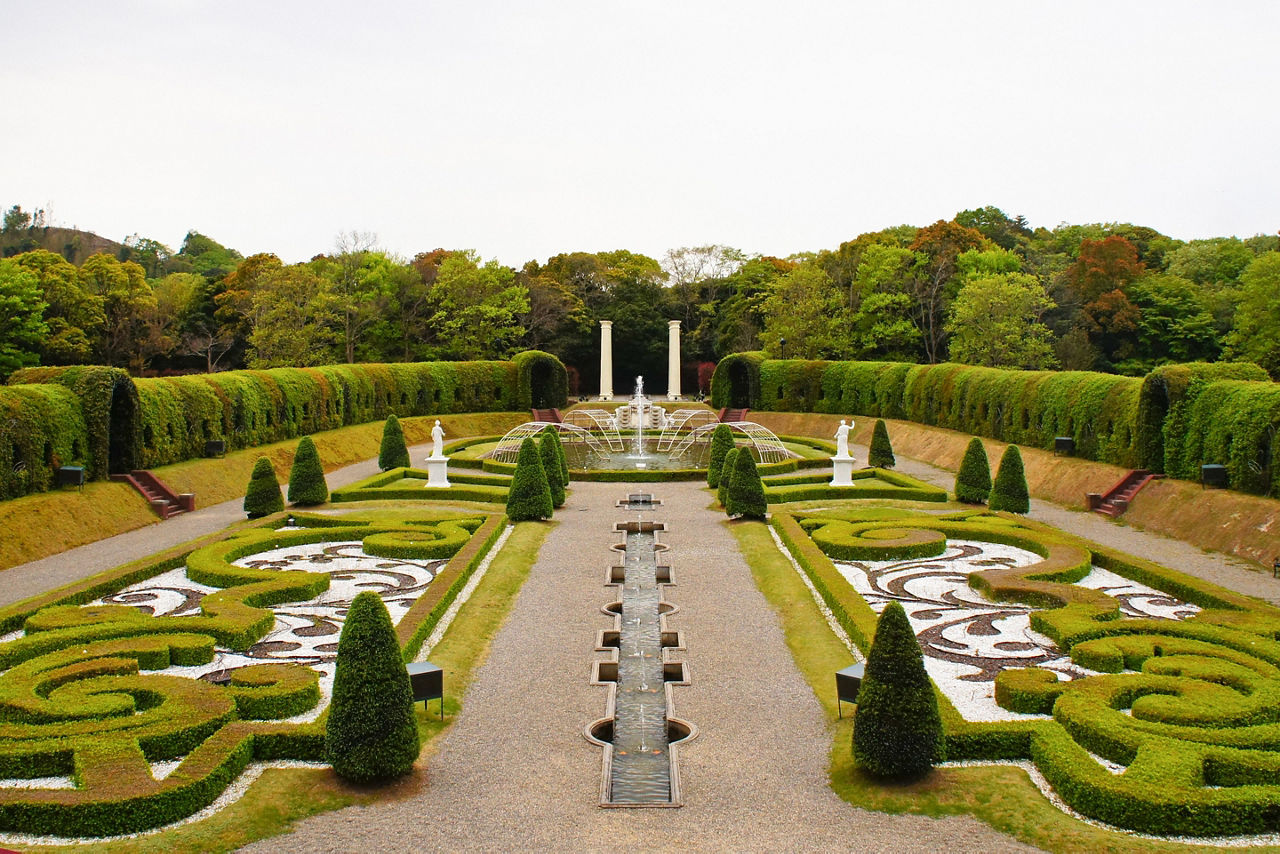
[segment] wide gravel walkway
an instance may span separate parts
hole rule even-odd
[[[600,809],[601,751],[584,740],[582,728],[604,713],[606,690],[588,684],[596,632],[613,624],[599,609],[614,598],[604,584],[605,568],[621,561],[608,547],[621,541],[612,524],[635,514],[613,507],[635,485],[576,483],[477,679],[468,690],[460,715],[427,762],[429,784],[421,794],[403,801],[347,809],[306,820],[290,835],[265,840],[245,850],[264,852],[365,851],[667,850],[734,851],[1033,851],[969,817],[938,819],[880,814],[851,808],[831,791],[827,782],[830,733],[823,712],[789,655],[777,618],[754,585],[750,572],[720,514],[708,510],[709,496],[693,483],[652,484],[652,491],[664,504],[644,517],[666,522],[664,561],[671,564],[678,583],[667,596],[679,609],[668,624],[684,631],[692,686],[674,689],[676,715],[697,725],[702,733],[680,751],[684,806],[679,809]]]

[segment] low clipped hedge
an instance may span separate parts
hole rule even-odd
[[[850,473],[854,486],[832,486],[828,475],[821,476],[821,482],[814,482],[812,475],[764,480],[766,500],[770,505],[810,500],[839,499],[893,499],[934,502],[946,502],[947,491],[900,473],[882,469],[863,469]]]
[[[1031,760],[1068,805],[1090,818],[1146,833],[1209,836],[1275,832],[1280,816],[1280,609],[1157,564],[1089,543],[1026,520],[972,511],[931,518],[923,516],[859,522],[818,515],[801,519],[775,512],[773,525],[836,618],[863,651],[875,614],[831,563],[830,554],[846,543],[858,545],[857,559],[896,559],[889,549],[873,557],[874,531],[883,531],[890,548],[905,542],[902,531],[931,531],[951,537],[1007,543],[1038,553],[1045,559],[1030,567],[991,569],[970,575],[970,584],[994,599],[1024,601],[1049,610],[1032,612],[1032,627],[1053,637],[1078,665],[1105,673],[1062,683],[1055,672],[1033,669],[1008,669],[996,679],[996,700],[1006,709],[1027,714],[1052,714],[1054,719],[967,723],[943,696],[940,700],[948,760]],[[1121,618],[1116,601],[1103,593],[1068,584],[1088,572],[1092,563],[1206,608],[1192,619],[1182,621]],[[1125,774],[1114,775],[1098,764],[1094,754],[1129,766]]]

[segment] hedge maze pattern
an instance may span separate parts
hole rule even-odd
[[[284,720],[314,710],[320,699],[317,671],[297,664],[256,663],[230,671],[229,685],[157,672],[173,666],[209,665],[219,648],[245,654],[275,627],[274,606],[313,598],[330,587],[329,573],[276,568],[271,557],[242,566],[234,563],[273,549],[303,549],[319,544],[361,541],[365,553],[384,558],[389,579],[398,561],[448,561],[428,566],[435,579],[425,587],[409,584],[416,596],[396,630],[406,658],[414,655],[501,530],[501,515],[387,524],[300,516],[295,530],[252,529],[186,555],[186,577],[202,586],[197,613],[178,617],[123,604],[55,605],[26,615],[19,605],[5,611],[0,630],[26,629],[0,647],[0,776],[14,780],[70,775],[74,788],[0,788],[0,831],[71,837],[116,835],[148,829],[182,819],[212,802],[253,760],[324,760],[324,720],[297,723]],[[111,593],[140,578],[136,570],[109,582],[66,594],[65,601],[88,601],[96,593]],[[176,769],[159,781],[153,777],[151,763],[181,759]],[[141,575],[151,577],[176,568],[183,560],[157,562]],[[160,593],[136,597],[156,611]],[[312,548],[321,563],[333,550]],[[183,612],[181,604],[159,610]]]
[[[1003,708],[1024,715],[1051,715],[991,723],[967,722],[950,702],[942,701],[948,759],[1021,759],[1033,761],[1063,800],[1082,814],[1117,826],[1150,833],[1206,836],[1273,832],[1280,828],[1280,609],[1146,561],[1071,537],[1029,521],[979,512],[873,520],[848,512],[797,518],[780,512],[772,522],[838,620],[865,651],[876,614],[832,564],[832,560],[922,559],[942,554],[948,539],[1007,544],[1036,554],[1040,560],[1025,566],[1001,565],[968,574],[968,584],[992,600],[1032,605],[1031,628],[1051,638],[1074,665],[1097,673],[1063,682],[1055,671],[1033,667],[1005,669],[996,676],[996,700]],[[1076,585],[1095,565],[1203,609],[1183,621],[1125,616],[1120,601],[1101,591]],[[1098,760],[1125,766],[1117,773]]]

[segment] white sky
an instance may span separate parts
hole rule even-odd
[[[1182,238],[1273,233],[1280,227],[1280,5],[1272,0],[1220,2],[790,2],[659,0],[648,2],[281,2],[277,0],[155,0],[10,3],[0,13],[0,204],[49,208],[55,221],[119,239],[135,232],[177,248],[190,228],[246,253],[272,251],[293,262],[331,249],[339,230],[374,231],[385,248],[407,256],[437,247],[470,248],[514,266],[564,251],[626,248],[659,257],[670,247],[718,243],[775,256],[832,247],[863,232],[906,222],[921,225],[990,203],[1049,228],[1060,222],[1131,221]]]

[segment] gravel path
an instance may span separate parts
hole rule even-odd
[[[676,715],[699,726],[702,733],[679,753],[685,806],[679,809],[599,809],[601,754],[581,736],[584,726],[603,714],[606,691],[588,682],[596,631],[612,624],[598,609],[613,598],[603,584],[606,567],[620,561],[608,547],[621,541],[612,524],[634,514],[613,507],[629,490],[626,484],[577,483],[492,649],[467,694],[462,711],[427,762],[430,785],[418,796],[399,802],[352,808],[306,820],[294,833],[256,843],[248,851],[571,850],[829,851],[854,848],[867,851],[1033,851],[969,817],[939,819],[878,814],[852,808],[832,793],[827,781],[830,734],[823,712],[789,655],[776,617],[756,588],[722,516],[707,509],[710,496],[693,483],[653,484],[653,492],[664,504],[644,517],[666,522],[664,561],[671,564],[678,583],[667,595],[680,609],[668,622],[685,633],[692,686],[674,689]]]

